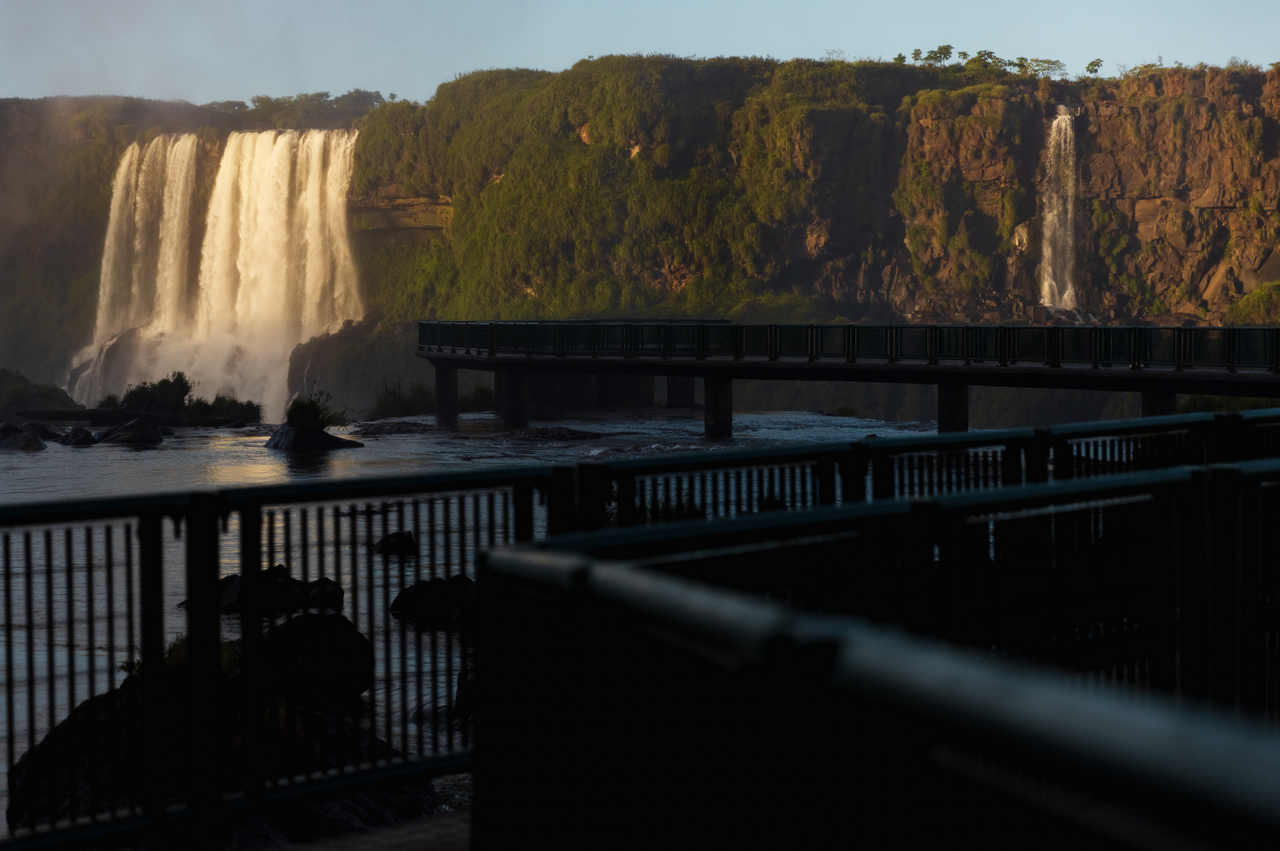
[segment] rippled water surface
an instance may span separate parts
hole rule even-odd
[[[260,430],[179,429],[159,447],[142,449],[105,445],[73,449],[50,443],[47,451],[34,453],[0,452],[0,504],[279,483],[319,478],[347,478],[437,472],[477,466],[506,466],[527,463],[563,463],[664,453],[711,451],[801,443],[858,439],[872,433],[882,435],[933,431],[933,423],[889,423],[800,412],[736,414],[732,440],[705,441],[700,412],[677,417],[660,411],[655,419],[640,411],[632,415],[592,416],[530,424],[532,428],[562,427],[600,435],[576,440],[521,439],[521,433],[503,433],[498,418],[489,414],[462,414],[458,433],[435,430],[433,417],[405,418],[432,426],[425,434],[362,437],[358,426],[334,431],[364,441],[365,448],[314,455],[265,449],[267,434]]]

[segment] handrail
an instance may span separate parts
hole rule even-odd
[[[1178,371],[1216,367],[1233,373],[1241,368],[1280,373],[1280,328],[1246,326],[1179,328],[1144,326],[965,326],[896,324],[882,325],[731,325],[728,320],[625,320],[516,321],[512,322],[456,322],[428,320],[419,321],[419,348],[441,352],[445,350],[530,355],[536,350],[561,357],[615,355],[624,357],[768,359],[841,360],[851,363],[861,359],[928,363],[990,361],[1001,367],[1029,362],[1053,368],[1066,366],[1139,370],[1158,365]],[[580,334],[584,328],[590,343],[567,351],[563,342],[568,333]],[[692,336],[678,346],[673,340],[680,329],[692,329]],[[554,340],[550,347],[533,339]],[[712,328],[719,342],[710,344]],[[608,335],[621,338],[602,343]]]

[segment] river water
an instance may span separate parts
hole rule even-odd
[[[658,454],[724,451],[934,431],[934,423],[889,423],[800,412],[736,414],[732,440],[705,441],[700,413],[659,410],[605,413],[531,424],[529,431],[506,432],[492,414],[462,414],[457,432],[436,429],[433,417],[402,418],[425,430],[417,434],[365,436],[359,424],[332,431],[364,442],[365,447],[311,456],[265,449],[266,429],[179,429],[160,446],[144,449],[105,445],[75,449],[52,444],[42,453],[0,452],[0,505],[172,492],[322,479],[388,476],[537,463],[563,464]],[[118,522],[67,529],[10,530],[6,539],[4,683],[0,741],[12,744],[0,753],[0,807],[7,802],[7,767],[91,692],[100,693],[121,681],[120,663],[137,657],[137,623],[127,615],[139,605],[137,569],[126,570],[133,532]],[[381,734],[395,746],[412,751],[424,728],[417,723],[447,705],[466,652],[451,634],[414,631],[387,617],[387,605],[420,567],[424,575],[436,565],[426,563],[409,569],[369,556],[365,532],[356,536],[352,506],[328,505],[325,514],[308,516],[310,534],[327,534],[331,554],[327,569],[313,537],[311,571],[337,579],[346,592],[344,611],[373,642],[377,663],[376,685],[369,696],[384,718]],[[166,520],[163,597],[166,641],[186,631],[184,541]],[[223,573],[239,570],[237,517],[232,516],[219,541]],[[293,558],[285,558],[283,533],[266,556],[291,563],[295,576],[303,560],[298,510],[292,510]],[[458,548],[457,561],[469,571],[477,547],[461,533],[445,531],[441,540]],[[462,501],[457,515],[476,529],[485,505]],[[224,617],[224,639],[239,637],[239,619]],[[591,434],[559,439],[545,431],[557,427]],[[371,540],[392,528],[382,516],[373,522]],[[435,730],[447,745],[458,746],[457,730]],[[425,670],[425,679],[412,683],[397,672]],[[335,543],[334,534],[349,529],[352,534]]]

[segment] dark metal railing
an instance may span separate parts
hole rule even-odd
[[[284,803],[463,768],[470,762],[469,648],[473,626],[466,594],[480,551],[573,528],[573,477],[567,468],[529,466],[517,469],[236,489],[205,493],[0,508],[0,551],[4,572],[4,734],[8,844],[17,847],[156,835],[183,847],[218,846],[221,824]],[[433,586],[400,604],[400,593],[434,580]]]
[[[1280,328],[1246,327],[1221,328],[893,325],[731,325],[725,320],[692,320],[688,321],[473,322],[420,321],[418,346],[428,350],[476,353],[603,357],[786,359],[936,363],[949,362],[1067,366],[1192,369],[1203,368],[1280,371]]]
[[[838,847],[864,843],[924,847],[942,843],[1034,847],[1051,840],[1066,847],[1270,846],[1280,838],[1280,748],[1257,726],[1155,694],[1136,701],[1130,689],[1082,688],[1054,672],[988,658],[845,615],[820,615],[672,572],[672,564],[613,562],[589,554],[505,549],[489,553],[480,573],[485,599],[477,651],[485,666],[479,705],[484,738],[476,756],[478,794],[486,797],[474,816],[475,848],[503,848],[533,836],[558,847],[650,846],[676,835],[686,844],[743,847]],[[796,538],[770,557],[797,572],[810,566],[794,557],[816,541]],[[696,552],[706,542],[689,539],[684,564],[720,559],[727,574],[732,550]],[[739,573],[749,573],[766,560],[762,552],[738,556]],[[845,544],[858,538],[837,525],[828,530]],[[845,557],[844,572],[877,567]],[[564,818],[564,800],[575,801],[575,818]],[[619,540],[634,533],[595,536]]]

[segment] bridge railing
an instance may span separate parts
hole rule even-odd
[[[1006,487],[1021,484],[1280,456],[1280,409],[1233,414],[1197,414],[1066,425],[1039,429],[1014,429],[865,439],[860,441],[645,457],[613,462],[587,462],[577,465],[578,528],[587,529],[734,516],[773,510],[795,511],[867,500],[916,498]]]
[[[583,321],[567,322],[420,322],[419,346],[429,350],[504,354],[625,357],[844,360],[978,363],[1142,368],[1151,366],[1176,369],[1214,368],[1232,371],[1242,368],[1280,372],[1280,329],[1244,327],[1218,328],[1019,326],[853,325],[732,325],[723,321]]]
[[[505,470],[236,489],[217,492],[0,508],[0,556],[3,560],[3,710],[0,732],[7,770],[5,847],[103,843],[152,836],[185,848],[219,835],[222,821],[468,766],[472,749],[467,684],[472,624],[463,599],[442,604],[441,586],[465,594],[481,550],[565,531],[573,526],[573,477],[567,468],[532,466]],[[395,599],[419,581],[435,581],[430,590]]]
[[[487,741],[476,759],[477,783],[484,782],[488,809],[475,815],[478,847],[506,847],[531,834],[569,849],[621,842],[656,846],[675,832],[688,843],[752,847],[961,844],[1039,846],[1047,836],[1080,847],[1101,842],[1274,844],[1280,832],[1280,749],[1259,727],[1152,694],[1140,700],[1099,683],[1085,689],[1056,672],[974,654],[847,615],[815,614],[754,591],[747,594],[679,572],[716,561],[724,574],[734,574],[735,540],[712,541],[689,541],[684,563],[617,561],[583,552],[492,551],[480,571],[486,601],[478,639],[485,666],[478,706]],[[809,572],[816,538],[741,549],[735,575],[743,582],[780,564],[797,573]],[[843,573],[861,574],[879,567],[842,551],[864,528],[827,528]],[[568,798],[578,806],[574,819],[565,819],[560,805]],[[655,754],[682,754],[679,772]],[[630,532],[596,536],[601,540],[641,539]]]

